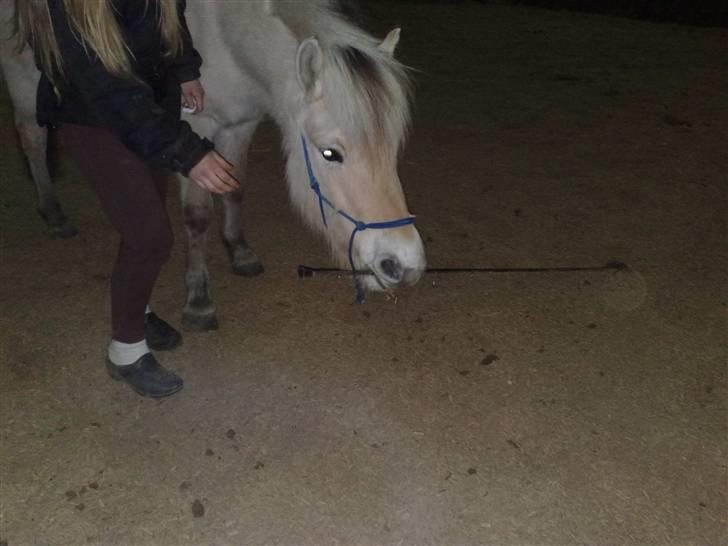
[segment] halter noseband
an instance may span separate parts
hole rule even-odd
[[[411,216],[390,221],[382,222],[365,223],[353,217],[346,212],[336,207],[333,202],[326,197],[322,192],[318,181],[314,173],[308,150],[305,136],[302,134],[301,139],[307,171],[311,188],[316,195],[319,201],[320,210],[324,226],[328,228],[324,205],[328,206],[336,213],[343,217],[354,225],[349,241],[348,248],[348,257],[356,292],[356,302],[362,304],[365,298],[364,291],[358,278],[353,259],[353,245],[356,234],[367,229],[385,229],[396,228],[414,224],[415,220],[414,216]]]

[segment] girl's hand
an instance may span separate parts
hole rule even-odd
[[[202,188],[214,193],[227,193],[233,191],[239,187],[239,183],[232,174],[233,170],[233,166],[215,151],[211,150],[190,170],[189,177]]]
[[[190,109],[192,114],[196,114],[202,112],[204,108],[204,100],[205,92],[200,80],[192,80],[181,84],[182,102],[183,107]]]

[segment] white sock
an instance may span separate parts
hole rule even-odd
[[[146,306],[145,314],[148,314],[152,312],[152,311],[149,305]]]
[[[112,340],[108,348],[108,358],[114,365],[123,366],[132,364],[150,351],[145,340],[135,343],[124,343],[114,340]]]

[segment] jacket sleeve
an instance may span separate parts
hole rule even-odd
[[[213,146],[210,142],[197,136],[192,130],[188,123],[168,114],[155,102],[152,89],[137,79],[115,77],[108,72],[90,47],[85,46],[70,22],[63,6],[63,0],[48,0],[54,30],[63,61],[64,88],[80,96],[101,125],[109,129],[131,150],[152,167],[167,167],[186,175]]]
[[[200,68],[202,64],[202,59],[198,52],[194,48],[191,35],[185,18],[186,0],[177,0],[180,25],[180,30],[182,42],[182,49],[178,56],[170,62],[170,69],[181,83],[196,80],[200,78]]]

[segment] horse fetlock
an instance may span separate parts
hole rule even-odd
[[[187,305],[193,305],[198,306],[207,304],[211,301],[209,296],[208,287],[208,282],[209,278],[206,267],[202,264],[198,262],[194,262],[191,255],[188,265],[188,269],[185,275],[185,281],[188,293]]]
[[[47,229],[48,236],[54,239],[66,239],[74,237],[78,234],[78,231],[72,224],[66,223],[61,225],[56,225],[48,224]]]
[[[75,236],[78,232],[74,225],[70,224],[57,201],[53,201],[48,204],[38,207],[37,212],[47,225],[48,231],[48,235],[52,238],[69,238]]]

